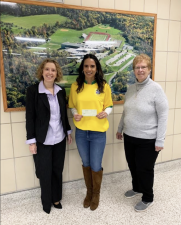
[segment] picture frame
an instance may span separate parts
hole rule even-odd
[[[84,55],[88,53],[96,54],[102,66],[104,77],[111,87],[112,93],[112,97],[114,104],[123,104],[126,91],[128,86],[135,82],[135,78],[132,68],[132,61],[137,54],[144,53],[149,55],[152,60],[152,71],[151,78],[154,79],[155,59],[156,31],[157,14],[137,12],[77,6],[62,4],[36,1],[10,0],[1,0],[1,33],[0,37],[1,71],[1,78],[4,112],[25,110],[26,100],[26,88],[37,81],[35,77],[36,69],[43,59],[48,57],[56,59],[61,66],[64,75],[61,84],[66,90],[68,99],[71,84],[75,81],[78,74],[77,70]]]

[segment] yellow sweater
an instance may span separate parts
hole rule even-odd
[[[78,114],[82,115],[82,110],[85,109],[95,109],[97,110],[97,114],[101,112],[107,108],[108,107],[112,107],[113,105],[110,86],[106,83],[104,87],[103,93],[99,93],[97,83],[89,84],[84,83],[84,90],[77,94],[76,89],[77,91],[77,82],[74,82],[71,87],[71,89],[69,99],[69,108],[75,108],[78,112]],[[80,120],[82,121],[77,121],[73,118],[74,123],[76,127],[83,130],[87,130],[103,132],[107,131],[109,127],[109,123],[107,119],[108,118],[101,119],[99,119],[95,116],[85,116]]]

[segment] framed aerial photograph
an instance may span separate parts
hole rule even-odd
[[[154,76],[155,53],[156,31],[156,14],[131,12],[117,10],[83,7],[54,3],[17,0],[1,0],[1,16],[0,20],[1,30],[0,44],[1,50],[1,76],[4,111],[18,111],[25,110],[26,102],[26,90],[28,86],[37,82],[35,75],[38,65],[46,58],[52,58],[58,61],[61,66],[63,73],[63,79],[60,84],[65,87],[68,99],[71,85],[76,79],[78,75],[78,68],[82,59],[85,54],[90,53],[95,54],[99,60],[102,66],[104,77],[111,87],[112,93],[112,97],[114,104],[123,104],[124,98],[128,86],[135,82],[135,77],[132,68],[132,63],[134,58],[137,54],[144,53],[148,54],[152,60],[152,80]]]

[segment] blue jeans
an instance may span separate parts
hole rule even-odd
[[[102,168],[102,160],[106,142],[106,132],[99,132],[95,131],[83,130],[76,128],[75,139],[76,137],[76,142],[79,153],[82,160],[83,166],[86,167],[90,166],[93,171],[96,172],[100,171]]]

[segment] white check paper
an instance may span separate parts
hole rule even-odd
[[[82,111],[82,115],[85,116],[96,116],[97,114],[97,110],[95,109],[83,109]]]

